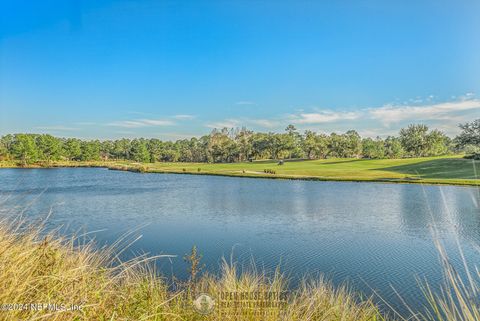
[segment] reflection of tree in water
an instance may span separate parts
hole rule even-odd
[[[400,202],[401,206],[401,228],[409,234],[413,233],[419,236],[426,235],[423,230],[427,229],[435,224],[438,228],[442,228],[447,218],[444,210],[442,207],[442,201],[439,186],[426,186],[400,185],[398,191],[401,198]]]
[[[450,188],[442,188],[443,197],[443,205],[451,222],[452,228],[462,237],[473,242],[476,246],[480,246],[480,209],[478,205],[480,200],[477,188],[468,188],[470,193],[452,193]]]
[[[461,269],[461,250],[467,260],[468,265],[478,263],[478,259],[480,244],[480,223],[479,196],[477,188],[467,187],[439,186],[411,186],[405,185],[398,190],[402,198],[401,223],[402,230],[416,238],[427,240],[431,243],[431,253],[437,253],[434,245],[433,238],[437,238],[445,247],[450,260]]]
[[[478,193],[476,188],[464,187],[438,186],[420,186],[402,185],[398,191],[401,197],[401,215],[402,229],[406,232],[420,236],[425,235],[430,235],[430,233],[425,234],[423,230],[435,227],[440,237],[445,236],[450,233],[456,233],[480,246],[480,211],[478,207]],[[466,194],[463,189],[471,190]]]

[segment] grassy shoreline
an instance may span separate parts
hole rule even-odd
[[[468,285],[459,276],[457,270],[447,263],[448,258],[439,246],[439,254],[442,259],[445,281],[440,292],[433,292],[427,283],[419,284],[428,303],[424,311],[410,311],[411,315],[405,316],[382,312],[372,299],[353,291],[345,284],[335,287],[321,276],[316,278],[304,278],[300,285],[293,289],[288,286],[288,278],[278,271],[267,273],[254,267],[246,270],[224,260],[219,274],[213,275],[206,273],[184,281],[168,281],[155,270],[155,261],[165,259],[168,255],[155,257],[141,256],[122,263],[118,258],[118,253],[126,249],[131,241],[126,236],[110,247],[98,249],[92,241],[80,241],[74,237],[66,238],[52,232],[45,234],[38,222],[29,226],[25,222],[2,220],[0,226],[0,320],[150,320],[167,321],[171,320],[212,321],[277,321],[281,320],[298,321],[378,321],[401,320],[424,321],[480,321],[480,306],[475,297],[479,288],[480,272],[470,274],[471,281]],[[215,302],[204,315],[195,308],[195,303],[202,293],[209,295]],[[391,307],[394,311],[399,307]]]
[[[174,288],[154,270],[154,261],[166,258],[141,256],[126,262],[119,262],[115,255],[122,247],[97,250],[91,241],[78,246],[74,239],[66,239],[54,234],[45,235],[36,227],[17,225],[2,221],[0,228],[0,275],[3,281],[0,286],[0,320],[195,320],[214,321],[221,320],[252,321],[256,320],[275,321],[282,319],[292,321],[310,320],[351,321],[384,320],[383,316],[370,298],[362,298],[344,286],[334,288],[331,283],[322,279],[307,280],[297,288],[287,292],[287,279],[278,272],[271,275],[253,270],[241,272],[235,265],[223,263],[220,274],[216,276],[205,274],[191,281],[176,282]],[[194,309],[194,302],[200,293],[206,293],[214,299],[217,304],[204,316]]]
[[[376,160],[360,159],[335,159],[313,160],[287,161],[282,165],[278,165],[276,161],[260,161],[248,163],[218,163],[214,164],[202,163],[138,163],[127,161],[91,161],[87,162],[67,161],[59,161],[48,164],[36,164],[21,166],[12,161],[0,161],[0,168],[40,168],[63,167],[97,167],[134,172],[209,175],[236,177],[323,181],[375,182],[384,183],[409,183],[474,186],[480,186],[480,179],[476,178],[480,171],[480,162],[461,158],[461,156],[443,156],[437,157],[402,159],[380,159]],[[265,173],[266,169],[274,173]]]

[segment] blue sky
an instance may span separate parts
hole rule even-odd
[[[87,138],[156,137],[169,140],[205,134],[215,127],[233,127],[242,126],[261,131],[281,131],[291,122],[301,130],[309,129],[327,133],[355,129],[365,136],[396,134],[399,128],[413,122],[422,122],[455,136],[458,123],[480,117],[480,100],[476,94],[480,92],[480,2],[431,0],[405,1],[82,1],[2,1],[0,5],[0,134],[19,132],[51,133],[58,136]]]

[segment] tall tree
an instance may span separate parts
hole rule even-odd
[[[110,140],[107,140],[100,142],[100,157],[105,160],[109,159],[113,157],[114,157],[114,142],[113,142]]]
[[[435,156],[447,154],[450,143],[450,139],[442,132],[438,130],[432,130],[427,136],[427,144],[428,148],[427,153],[426,151],[427,156]]]
[[[329,156],[334,157],[345,157],[346,153],[347,145],[343,136],[335,133],[331,133],[329,137],[328,144]]]
[[[23,165],[27,165],[36,161],[38,157],[38,152],[36,144],[33,135],[25,134],[15,134],[13,142],[11,147],[12,149],[12,153],[15,159],[21,160]]]
[[[385,139],[384,144],[385,156],[392,159],[397,158],[402,158],[404,155],[404,151],[401,143],[399,138],[391,136],[389,136]]]
[[[216,130],[212,131],[208,145],[208,151],[210,155],[213,162],[231,162],[235,160],[238,156],[239,151],[234,140],[229,136],[229,131],[226,127],[220,131]]]
[[[308,159],[313,159],[317,157],[317,135],[314,131],[306,130],[305,133],[303,143],[303,147],[306,155]]]
[[[130,159],[131,143],[132,142],[128,139],[124,138],[123,139],[117,140],[114,141],[113,152],[115,158],[120,159]]]
[[[365,158],[376,159],[380,159],[385,157],[385,148],[383,140],[377,137],[376,141],[371,138],[366,138],[362,140],[362,156]]]
[[[240,132],[236,135],[235,139],[237,142],[238,147],[239,151],[239,159],[240,161],[244,161],[249,159],[252,153],[253,146],[251,141],[253,132],[244,128],[242,128]]]
[[[312,131],[306,130],[301,143],[303,150],[303,154],[309,159],[325,158],[327,156],[329,149],[328,150],[329,138],[324,134],[318,134]]]
[[[112,158],[134,160],[140,162],[168,161],[173,162],[239,162],[251,159],[263,159],[302,158],[307,157],[311,159],[331,157],[347,158],[356,157],[383,158],[400,158],[404,156],[416,157],[446,154],[451,150],[451,139],[438,130],[429,131],[426,125],[412,125],[401,130],[399,138],[391,136],[384,140],[362,139],[356,131],[350,130],[343,134],[333,133],[329,136],[306,130],[302,136],[293,125],[289,125],[283,133],[255,133],[244,128],[215,130],[200,138],[182,139],[174,142],[140,138],[133,141],[129,139],[84,141],[77,139],[62,139],[47,135],[25,134],[7,135],[0,138],[0,159],[16,159],[25,164],[37,161],[51,161],[63,158],[70,160],[81,160],[85,161]],[[480,120],[462,125],[465,131],[455,140],[458,145],[462,144],[479,149],[478,138]]]
[[[173,162],[177,162],[181,156],[178,150],[177,145],[171,142],[165,142],[164,147],[162,151],[161,159],[162,161]]]
[[[131,155],[133,159],[137,162],[150,162],[151,158],[147,148],[147,145],[144,139],[134,139],[131,143]]]
[[[82,144],[81,140],[73,138],[68,138],[63,145],[63,153],[68,160],[80,160],[82,152],[81,145]]]
[[[288,154],[287,158],[301,158],[306,156],[302,148],[302,142],[303,138],[301,134],[297,130],[295,126],[290,124],[285,130],[287,135],[283,137],[284,146],[284,150],[286,154]]]
[[[52,136],[52,135],[47,134],[37,136],[36,144],[38,149],[40,159],[44,160],[48,163],[54,160],[59,160],[61,155],[61,143],[59,139]]]
[[[93,141],[83,141],[81,145],[81,154],[80,159],[84,161],[94,161],[99,160],[101,156],[100,153],[100,143],[97,139]]]
[[[270,141],[269,135],[264,133],[254,133],[251,140],[252,142],[252,154],[254,158],[261,159],[271,157],[269,149]]]
[[[150,162],[156,162],[160,160],[161,158],[162,153],[163,149],[163,142],[158,139],[149,139],[147,143],[147,148],[149,155]]]
[[[350,130],[345,133],[345,137],[347,142],[347,152],[346,157],[357,157],[361,154],[362,148],[362,144],[360,135],[354,130]]]
[[[12,154],[11,156],[10,150],[11,151],[14,140],[14,136],[10,134],[3,136],[0,139],[0,159],[6,160],[11,158]]]
[[[403,148],[408,155],[413,157],[417,157],[426,156],[428,149],[428,142],[427,138],[428,126],[421,124],[412,124],[405,128],[400,129],[400,140]]]
[[[286,144],[285,143],[282,139],[282,134],[268,133],[267,139],[268,143],[268,149],[270,153],[270,158],[273,159],[277,159],[282,156],[282,152],[285,148]]]
[[[316,148],[317,158],[326,158],[328,154],[328,148],[329,138],[327,135],[323,134],[320,134],[316,136]]]
[[[459,127],[463,130],[455,139],[456,143],[462,148],[470,145],[480,148],[480,118],[471,122],[468,122],[464,124],[460,124]]]

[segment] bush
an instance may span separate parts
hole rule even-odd
[[[480,153],[475,153],[468,155],[465,156],[463,157],[467,159],[480,160]]]
[[[472,145],[466,145],[463,149],[463,150],[465,153],[466,154],[480,154],[480,146]]]

